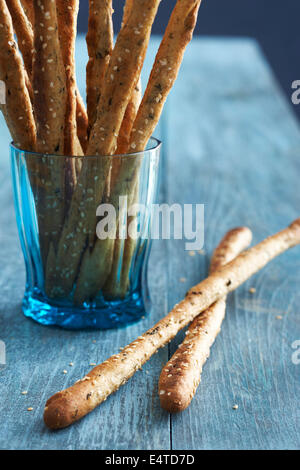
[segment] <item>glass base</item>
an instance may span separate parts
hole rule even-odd
[[[51,300],[45,300],[42,295],[26,291],[24,297],[22,306],[24,315],[43,325],[55,325],[67,329],[104,329],[119,328],[136,322],[148,314],[146,313],[144,301],[139,293],[134,293],[123,300],[103,302],[103,305],[77,307],[66,302],[51,304]]]

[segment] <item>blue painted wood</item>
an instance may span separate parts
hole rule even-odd
[[[14,219],[8,160],[8,134],[1,119],[0,126],[1,157],[0,162],[0,260],[2,269],[0,275],[0,339],[5,341],[7,349],[7,365],[0,373],[0,448],[31,449],[134,449],[299,448],[299,431],[297,424],[299,385],[299,366],[292,364],[292,342],[300,337],[299,315],[300,252],[297,248],[278,259],[229,297],[225,323],[203,372],[202,382],[190,408],[180,415],[171,417],[160,409],[157,394],[157,382],[161,368],[168,358],[167,347],[157,354],[123,387],[97,410],[72,427],[57,433],[49,432],[43,425],[42,412],[45,401],[50,395],[74,382],[89,370],[91,362],[100,362],[136,337],[167,312],[184,294],[188,287],[206,275],[210,253],[226,230],[236,225],[246,224],[253,229],[255,242],[284,226],[299,214],[300,194],[298,187],[300,140],[299,129],[256,44],[249,40],[195,39],[188,51],[177,83],[171,94],[165,117],[165,169],[160,198],[166,202],[205,203],[205,253],[191,257],[184,251],[184,241],[155,241],[151,255],[149,274],[153,303],[151,317],[146,318],[138,324],[122,330],[101,332],[71,332],[40,326],[22,317],[21,305],[25,279],[23,262]],[[85,45],[82,37],[77,48],[79,88],[84,92]],[[153,41],[146,60],[148,71],[158,43]],[[256,294],[249,294],[249,286],[257,287]],[[174,350],[181,335],[170,346],[170,352]],[[234,403],[240,405],[236,411],[231,408]],[[28,390],[28,395],[22,395],[21,390]],[[187,278],[185,283],[178,281],[182,277]]]

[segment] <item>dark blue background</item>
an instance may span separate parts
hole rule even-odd
[[[196,34],[205,35],[244,36],[255,37],[259,42],[290,102],[292,80],[300,79],[300,0],[203,0],[200,10]],[[153,28],[153,34],[162,34],[166,25],[175,0],[162,0],[157,18]],[[81,0],[80,4],[79,29],[82,33],[87,31],[88,6],[88,0]],[[114,18],[116,32],[120,25],[124,0],[114,0],[114,7],[115,11]],[[291,105],[300,119],[300,106]]]

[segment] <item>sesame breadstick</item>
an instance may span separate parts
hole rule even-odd
[[[0,0],[0,79],[5,83],[6,91],[6,104],[0,106],[5,118],[13,140],[17,147],[30,151],[35,150],[36,132],[35,123],[30,99],[25,80],[25,72],[21,57],[17,45],[14,40],[14,34],[12,20],[6,4],[4,0]]]
[[[57,256],[55,261],[56,269],[52,269],[52,263],[49,265],[51,269],[47,274],[46,292],[49,297],[65,297],[72,291],[78,272],[78,268],[82,260],[84,251],[86,248],[86,253],[93,248],[96,229],[96,211],[103,194],[105,186],[105,181],[101,176],[106,170],[107,159],[100,160],[93,158],[85,158],[83,161],[76,188],[72,197],[68,213],[59,241],[57,251]]]
[[[165,100],[175,81],[183,58],[184,51],[192,36],[194,28],[196,24],[197,16],[201,0],[178,0],[173,11],[153,66],[146,91],[134,122],[132,128],[131,136],[127,139],[128,144],[127,152],[143,151],[150,137],[155,128],[160,116]],[[121,183],[124,182],[124,187],[120,189],[122,195],[127,195],[131,199],[138,175],[138,168],[133,167],[131,160],[128,160],[127,165],[123,167],[119,174],[118,179]],[[127,256],[123,269],[123,278],[129,271],[129,266],[130,260]],[[133,251],[134,240],[128,240],[128,247]],[[123,285],[129,285],[129,279],[123,281]]]
[[[63,155],[64,149],[64,133],[67,95],[66,94],[66,76],[59,42],[56,5],[52,0],[39,0],[34,2],[35,32],[33,71],[34,108],[37,125],[37,151],[44,154],[52,154]],[[55,250],[64,219],[65,205],[65,181],[64,158],[48,157],[41,160],[39,165],[41,173],[47,171],[47,185],[44,185],[38,198],[39,202],[38,212],[40,217],[39,226],[41,237],[41,255],[45,266],[51,241]]]
[[[159,381],[159,395],[162,407],[170,412],[181,411],[185,409],[190,403],[200,382],[202,368],[209,355],[211,347],[220,330],[222,322],[225,316],[226,306],[226,298],[222,298],[199,315],[195,319],[190,325],[186,334],[186,338],[162,370]],[[222,240],[213,255],[210,269],[210,273],[216,272],[219,268],[232,260],[251,243],[252,235],[251,231],[245,227],[241,227],[229,231]]]
[[[76,111],[77,103],[76,94],[77,92],[75,66],[75,45],[77,29],[77,19],[79,7],[79,0],[57,0],[56,2],[59,37],[66,76],[67,99],[64,135],[64,154],[67,155],[84,155],[83,154],[77,134],[77,130]]]
[[[23,7],[25,13],[27,17],[31,24],[32,26],[34,23],[34,13],[33,0],[21,0],[21,3]]]
[[[101,93],[102,85],[107,67],[109,62],[113,47],[112,0],[89,0],[89,16],[88,31],[86,39],[87,43],[89,58],[86,71],[87,89],[87,108],[89,123],[89,131],[96,121],[97,113],[97,107]]]
[[[18,41],[19,48],[22,54],[26,71],[30,79],[32,76],[32,52],[34,41],[34,36],[32,26],[25,13],[19,0],[6,0],[7,6],[10,12],[12,19],[14,28]]]
[[[74,297],[74,303],[81,304],[94,298],[104,285],[110,273],[113,261],[114,240],[113,233],[111,237],[105,239],[97,238],[92,249],[86,250],[83,257],[77,281]],[[112,193],[110,194],[108,202],[115,208],[117,219],[119,215],[119,195],[123,195],[130,194],[131,186],[131,180],[128,180],[128,186],[123,179],[117,176]],[[130,166],[133,172],[140,167],[142,159],[142,155],[137,155],[132,157]],[[121,160],[119,175],[124,175],[124,166],[127,170],[128,164],[127,158]],[[103,163],[105,171],[107,171],[108,160],[105,158]],[[101,179],[99,184],[103,184],[103,179]],[[110,157],[113,159],[116,157]]]
[[[124,6],[123,11],[122,26],[126,23],[128,22],[129,16],[132,10],[133,2],[133,0],[126,0]]]
[[[132,129],[141,101],[142,92],[141,91],[141,80],[139,79],[137,84],[134,89],[131,97],[126,109],[118,137],[116,154],[118,155],[126,153],[128,149],[130,136]]]
[[[87,149],[88,139],[88,118],[86,108],[82,98],[78,89],[77,87],[76,94],[77,100],[76,113],[77,129],[77,133],[80,143],[82,149],[84,153],[85,153]]]
[[[128,276],[129,269],[131,265],[133,253],[136,246],[136,241],[128,237],[124,244],[124,251],[122,250],[123,242],[117,234],[113,249],[113,259],[110,273],[103,288],[103,292],[106,298],[122,298],[126,295],[129,281]],[[132,95],[126,109],[118,137],[116,155],[124,154],[128,150],[129,140],[133,125],[135,119],[141,102],[142,94],[142,90],[141,77],[134,88]],[[127,0],[124,7],[123,22],[123,26],[128,20],[132,4],[132,0]],[[120,165],[114,164],[112,169],[111,180],[112,187],[119,176]],[[134,218],[130,217],[127,222],[133,223]],[[121,265],[122,267],[120,276],[117,274]],[[138,192],[136,192],[136,199],[138,196]],[[125,277],[125,285],[123,283]]]
[[[69,388],[57,393],[48,400],[44,412],[44,421],[49,428],[55,429],[67,427],[87,414],[99,405],[122,385],[161,347],[168,343],[178,332],[192,321],[200,313],[235,289],[274,258],[288,249],[300,243],[300,219],[297,219],[288,227],[246,251],[191,289],[183,300],[176,305],[170,313],[149,330],[123,349],[120,353],[113,356],[94,368],[82,379]]]
[[[185,49],[187,45],[190,41],[196,24],[198,11],[200,6],[201,0],[177,0],[155,60],[144,96],[135,121],[130,139],[130,151],[143,151],[157,124],[167,97],[177,77]]]
[[[41,0],[34,2],[35,24],[35,50],[33,68],[34,98],[34,106],[37,123],[37,151],[43,153],[63,155],[64,145],[64,134],[66,102],[66,80],[64,66],[59,42],[56,6],[52,0]]]
[[[127,23],[125,23],[119,34],[108,66],[106,71],[100,98],[97,109],[97,119],[91,131],[87,154],[90,155],[111,155],[115,153],[117,145],[117,139],[126,109],[132,94],[133,89],[139,78],[144,60],[150,36],[152,26],[160,1],[161,0],[133,0],[131,11]]]
[[[152,26],[160,0],[133,0],[132,13],[129,17],[128,21],[121,29],[106,72],[97,112],[97,119],[92,129],[86,155],[112,155],[116,149],[118,133],[129,101],[132,95],[133,89],[139,78],[149,40]],[[75,298],[76,303],[88,299],[97,293],[98,286],[102,287],[109,273],[112,260],[114,243],[109,240],[97,240],[92,250],[88,247],[83,256],[77,283]],[[110,171],[111,163],[109,159],[105,159],[101,178],[99,180],[99,185],[104,189],[106,181]],[[86,168],[92,181],[94,179],[93,174]],[[84,160],[83,167],[89,165],[89,160]],[[86,220],[85,225],[91,226],[90,221]],[[95,221],[94,213],[89,218]],[[102,252],[101,242],[104,242],[104,247]],[[79,256],[83,253],[78,250]]]

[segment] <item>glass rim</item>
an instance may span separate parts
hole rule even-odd
[[[38,152],[25,150],[20,148],[16,147],[13,141],[10,143],[10,147],[16,151],[21,153],[25,153],[39,157],[50,158],[57,157],[61,157],[74,159],[99,158],[124,157],[136,157],[146,153],[149,153],[160,149],[163,142],[153,136],[149,138],[148,144],[152,142],[151,147],[142,151],[126,153],[125,154],[103,155],[85,155],[77,156],[73,155],[51,154],[46,154]]]

